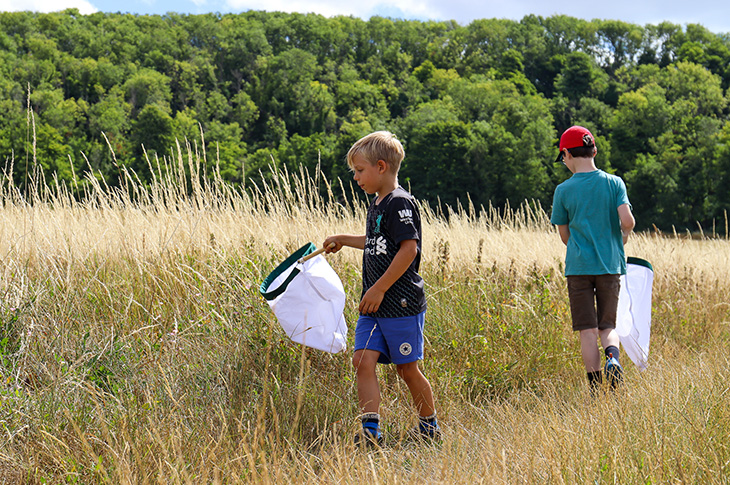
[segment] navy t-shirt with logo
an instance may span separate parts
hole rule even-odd
[[[414,197],[401,187],[397,188],[386,196],[378,205],[375,197],[368,208],[366,227],[366,239],[363,257],[363,295],[385,272],[392,262],[400,247],[401,241],[413,239],[417,241],[418,253],[406,271],[386,292],[378,310],[367,315],[378,318],[392,318],[416,315],[426,310],[426,303],[423,280],[418,273],[420,264],[422,239],[421,232],[421,219]]]

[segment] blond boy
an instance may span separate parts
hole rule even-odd
[[[432,439],[440,437],[431,385],[418,367],[418,360],[422,360],[424,346],[423,331],[426,306],[423,280],[418,272],[421,258],[421,219],[415,199],[398,184],[398,172],[405,154],[401,144],[391,132],[378,131],[361,138],[349,149],[347,161],[354,174],[354,179],[367,194],[376,194],[368,208],[365,235],[349,235],[341,234],[328,237],[323,244],[328,252],[338,252],[344,245],[363,250],[363,285],[355,336],[355,348],[353,363],[356,372],[358,397],[363,429],[356,436],[356,443],[381,444],[383,440],[380,424],[379,409],[381,399],[376,372],[376,363],[394,364],[409,389],[419,416],[419,424],[411,432],[414,436]]]

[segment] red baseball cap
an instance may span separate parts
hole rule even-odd
[[[595,141],[593,136],[587,128],[581,126],[575,125],[565,131],[560,138],[559,148],[560,152],[555,162],[562,162],[563,158],[563,150],[573,148],[585,146],[595,146]]]

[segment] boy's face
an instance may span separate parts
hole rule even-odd
[[[376,164],[372,164],[359,153],[353,156],[352,161],[352,166],[354,175],[354,179],[363,190],[368,194],[373,194],[380,191],[382,184],[382,176],[387,169],[387,165],[383,160],[379,160]]]

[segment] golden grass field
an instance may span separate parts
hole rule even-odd
[[[641,374],[623,354],[627,383],[618,393],[590,397],[575,335],[571,331],[562,264],[565,249],[542,208],[527,204],[508,211],[458,209],[447,217],[424,206],[424,248],[422,271],[428,287],[427,348],[423,368],[434,388],[445,440],[439,445],[416,444],[399,439],[414,420],[407,390],[390,367],[380,369],[387,446],[369,453],[354,448],[351,437],[358,425],[355,387],[349,353],[330,355],[290,343],[257,290],[262,280],[286,255],[310,240],[319,246],[328,234],[363,232],[365,205],[345,203],[339,183],[330,187],[331,197],[321,197],[317,189],[328,185],[318,175],[273,173],[266,185],[243,195],[214,176],[191,178],[184,173],[201,173],[201,160],[189,154],[159,171],[155,185],[144,187],[129,173],[124,186],[112,190],[92,177],[83,181],[80,203],[63,187],[42,185],[24,194],[4,177],[0,186],[0,350],[2,359],[0,397],[0,483],[727,483],[730,479],[730,377],[728,353],[730,310],[730,243],[726,235],[698,239],[643,233],[631,236],[626,253],[650,260],[655,268],[652,340],[649,369]],[[342,280],[347,293],[346,317],[352,333],[360,290],[359,251],[347,249],[327,258]]]

